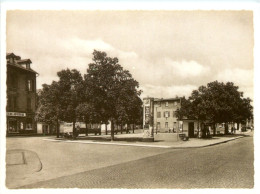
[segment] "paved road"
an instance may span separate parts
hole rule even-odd
[[[165,153],[164,152],[134,160],[83,172],[61,177],[24,186],[24,188],[72,188],[76,187],[81,188],[252,188],[254,185],[254,170],[253,163],[254,159],[253,150],[253,137],[246,137],[234,141],[210,147],[178,150],[171,150]],[[145,152],[152,148],[142,150]]]
[[[42,164],[42,169],[38,172],[32,172],[31,170],[26,173],[18,173],[17,168],[28,169],[28,165],[32,164],[26,164],[7,166],[7,182],[6,184],[8,188],[15,188],[34,183],[47,180],[92,170],[136,160],[171,151],[168,149],[150,148],[126,146],[101,145],[93,144],[68,143],[66,142],[55,142],[43,141],[44,137],[14,137],[10,138],[7,138],[7,150],[11,153],[21,151],[25,153],[31,152],[37,154],[41,164]],[[30,158],[26,158],[28,161]]]

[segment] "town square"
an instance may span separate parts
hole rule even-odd
[[[6,79],[5,120],[3,133],[5,140],[5,186],[7,190],[34,189],[171,189],[254,189],[256,185],[255,178],[255,138],[254,57],[254,12],[249,10],[21,10],[6,10],[6,44],[5,61]]]

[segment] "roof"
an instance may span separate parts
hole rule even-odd
[[[156,98],[153,100],[159,102],[162,101],[176,101],[182,99],[179,97],[175,97],[177,98]]]
[[[7,65],[18,68],[24,70],[37,74],[40,74],[38,73],[32,69],[30,68],[26,68],[21,65],[18,64],[22,64],[27,62],[31,63],[33,62],[29,59],[22,59],[21,61],[21,57],[16,55],[13,53],[6,53],[6,59],[13,57],[16,59],[16,64],[14,61],[13,63],[7,62]]]
[[[40,74],[35,71],[31,69],[28,69],[20,65],[14,64],[7,63],[9,64],[7,65],[14,67],[19,68],[23,70],[33,72],[31,73]]]
[[[18,60],[17,63],[21,64],[22,63],[26,63],[27,62],[31,63],[33,62],[29,59],[21,59],[23,60]]]
[[[18,60],[22,59],[21,58],[20,56],[16,55],[13,53],[7,53],[6,56],[6,58],[14,57],[15,58]]]

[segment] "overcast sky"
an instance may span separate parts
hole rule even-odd
[[[30,58],[32,62],[32,68],[40,74],[37,80],[37,89],[44,83],[50,84],[53,80],[57,80],[56,72],[66,68],[76,68],[84,74],[92,58],[92,53],[94,49],[107,52],[109,56],[118,58],[121,65],[132,73],[133,77],[138,81],[143,92],[142,97],[148,96],[162,98],[181,96],[189,96],[192,90],[215,80],[227,82],[232,81],[244,92],[244,96],[253,99],[253,48],[254,44],[253,35],[253,13],[249,11],[7,11],[7,52],[12,52],[24,58]]]

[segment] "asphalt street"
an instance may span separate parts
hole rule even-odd
[[[254,149],[252,137],[245,137],[240,139],[217,145],[203,148],[179,149],[165,149],[126,147],[118,150],[119,146],[113,150],[122,156],[116,159],[120,162],[109,165],[100,166],[96,168],[69,175],[25,185],[19,188],[109,188],[181,188],[185,189],[192,188],[254,188]],[[135,151],[144,153],[143,156],[133,158]],[[123,156],[127,156],[128,151],[132,159],[126,160],[122,160]],[[104,156],[103,160],[108,160]]]

